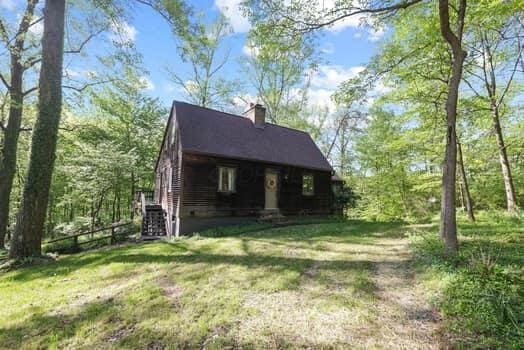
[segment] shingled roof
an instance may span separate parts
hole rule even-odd
[[[204,154],[223,157],[259,161],[327,171],[332,171],[332,167],[318,148],[308,133],[284,127],[269,123],[265,123],[263,127],[257,127],[247,118],[193,105],[187,103],[175,101],[173,105],[173,113],[178,125],[182,151],[192,153]]]

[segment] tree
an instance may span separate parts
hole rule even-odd
[[[462,45],[467,3],[466,0],[459,0],[459,6],[456,16],[455,30],[451,27],[449,11],[450,7],[448,0],[439,0],[439,7],[440,29],[442,35],[450,47],[452,53],[451,74],[449,82],[445,108],[447,125],[445,154],[443,166],[442,183],[441,206],[440,234],[445,246],[447,253],[452,254],[456,253],[458,249],[456,218],[456,206],[455,202],[456,188],[457,138],[456,130],[457,116],[457,108],[459,96],[459,89],[463,71],[463,64],[467,54]]]
[[[65,111],[60,132],[57,150],[57,160],[51,189],[53,206],[49,211],[48,227],[48,235],[61,234],[84,228],[106,224],[130,217],[135,188],[151,188],[154,178],[153,173],[159,145],[162,138],[167,111],[158,100],[147,96],[145,84],[140,72],[129,69],[125,72],[125,78],[106,85],[102,88],[88,91],[89,104]]]
[[[497,18],[490,21],[490,25],[475,26],[475,35],[470,45],[473,58],[467,66],[467,76],[465,80],[470,89],[479,100],[480,107],[489,111],[492,119],[492,127],[496,140],[505,192],[508,212],[515,212],[518,206],[507,146],[503,134],[502,121],[508,108],[505,102],[515,82],[514,79],[521,60],[522,48],[520,43],[522,30],[517,24],[516,19],[512,16],[508,18],[501,13]]]
[[[293,119],[297,119],[305,110],[307,106],[309,83],[306,75],[314,73],[317,63],[317,58],[315,57],[314,42],[311,35],[296,35],[292,37],[281,36],[269,25],[260,23],[248,33],[246,49],[248,55],[241,59],[244,74],[255,92],[256,96],[265,107],[268,120],[272,122],[286,125],[293,124]],[[246,104],[253,101],[244,101]]]
[[[469,188],[467,176],[463,156],[461,143],[459,141],[457,144],[458,156],[458,160],[460,169],[461,179],[461,192],[465,206],[469,221],[475,221],[475,218],[473,209],[473,205],[471,195]]]
[[[10,83],[0,74],[1,79],[8,89],[10,105],[9,116],[7,125],[2,118],[0,125],[3,133],[1,140],[3,148],[0,158],[0,197],[7,199],[0,203],[0,246],[3,246],[6,229],[9,221],[10,202],[18,155],[18,142],[21,131],[31,131],[32,121],[25,116],[24,127],[22,123],[22,116],[29,113],[24,113],[28,104],[33,102],[33,93],[38,91],[37,80],[42,58],[40,40],[40,33],[37,28],[41,25],[42,17],[32,20],[36,13],[41,12],[36,7],[39,2],[34,0],[28,0],[25,10],[17,30],[11,36],[9,23],[0,18],[0,38],[11,57]],[[70,91],[79,92],[83,91],[88,87],[104,83],[108,81],[99,71],[97,76],[76,72],[73,67],[81,57],[89,59],[95,56],[102,62],[105,58],[93,53],[85,55],[87,44],[103,32],[109,30],[110,23],[114,23],[116,16],[122,12],[122,8],[117,6],[117,1],[104,1],[94,0],[89,2],[78,2],[74,1],[69,4],[72,15],[68,16],[67,31],[68,40],[64,53],[75,58],[68,60],[64,70],[64,88]],[[123,54],[125,47],[117,55],[122,59],[127,55]],[[118,65],[113,65],[114,69],[118,69]],[[133,64],[126,61],[126,66]]]
[[[42,42],[42,60],[39,81],[38,116],[33,133],[30,161],[22,198],[20,210],[17,216],[17,222],[9,254],[10,258],[19,258],[41,255],[41,241],[43,234],[54,164],[59,122],[60,122],[62,102],[62,80],[65,12],[65,0],[46,0],[44,14],[44,30]]]
[[[0,73],[0,78],[7,89],[9,97],[9,112],[7,124],[0,123],[1,130],[4,134],[2,148],[0,156],[0,198],[3,198],[0,202],[0,249],[4,248],[4,242],[9,218],[10,198],[13,182],[16,170],[18,141],[21,129],[24,101],[24,97],[29,93],[23,90],[24,72],[36,63],[24,56],[24,53],[30,50],[26,46],[26,39],[29,29],[33,26],[37,24],[39,20],[33,21],[33,16],[38,0],[28,0],[17,30],[12,39],[9,34],[2,18],[0,18],[0,39],[6,47],[10,57],[10,82]]]
[[[219,15],[217,19],[209,25],[204,22],[203,18],[199,18],[197,22],[191,25],[188,30],[178,31],[175,26],[174,33],[179,37],[180,43],[178,47],[182,61],[188,64],[190,73],[186,75],[172,69],[167,68],[173,82],[181,87],[192,103],[205,107],[225,108],[230,104],[239,84],[224,78],[220,74],[229,59],[229,50],[220,56],[225,37],[231,33],[231,29],[227,20],[223,15]]]
[[[454,254],[458,249],[456,226],[455,192],[456,158],[456,132],[457,108],[459,93],[459,88],[462,76],[463,64],[466,54],[462,44],[467,4],[466,0],[459,0],[457,10],[453,5],[454,16],[450,17],[450,5],[448,0],[438,0],[439,24],[441,35],[448,45],[452,55],[451,70],[451,76],[449,81],[446,102],[446,140],[445,155],[443,164],[440,233],[447,253]],[[290,35],[297,32],[309,32],[333,25],[337,22],[351,17],[368,15],[383,16],[390,16],[401,10],[407,9],[418,4],[424,5],[423,0],[401,0],[397,2],[383,1],[362,4],[356,3],[336,2],[333,7],[325,7],[314,1],[303,1],[287,2],[275,0],[271,1],[251,1],[251,16],[256,20],[268,21]],[[455,21],[452,29],[451,20]]]

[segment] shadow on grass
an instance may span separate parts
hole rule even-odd
[[[312,264],[320,264],[323,268],[336,269],[357,269],[362,268],[362,264],[368,264],[372,261],[319,260],[295,257],[285,257],[254,254],[238,255],[213,254],[205,252],[205,247],[201,250],[189,249],[187,241],[182,240],[174,243],[154,243],[155,248],[149,254],[145,246],[128,246],[69,256],[58,261],[42,266],[22,269],[13,273],[11,279],[19,281],[27,281],[46,277],[67,275],[79,269],[87,267],[92,268],[113,263],[118,263],[135,265],[146,264],[195,264],[202,263],[212,265],[221,264],[242,265],[250,268],[261,267],[268,267],[292,270],[299,270]],[[271,244],[288,245],[291,241],[316,243],[320,241],[325,241],[337,243],[362,243],[366,240],[372,240],[377,237],[399,238],[403,236],[402,223],[351,221],[339,221],[320,224],[301,225],[290,227],[275,228],[262,232],[237,236],[245,242],[254,241],[266,241]],[[247,253],[247,244],[245,248]]]
[[[89,337],[89,342],[100,345],[105,344],[105,348],[125,348],[164,349],[170,342],[163,339],[172,333],[166,333],[147,328],[136,328],[134,320],[146,321],[158,314],[158,309],[166,307],[163,305],[146,303],[139,308],[134,308],[131,318],[123,309],[126,301],[111,297],[104,300],[99,300],[72,308],[63,307],[59,310],[43,313],[34,313],[22,321],[8,327],[0,328],[0,343],[3,349],[12,349],[29,348],[34,349],[67,348],[76,346],[70,342],[82,342],[82,334]],[[198,339],[192,338],[175,339],[184,348],[189,348],[197,346]],[[81,348],[88,348],[84,342]]]
[[[55,268],[51,264],[47,265],[45,269],[41,268],[34,270],[26,270],[13,276],[13,280],[28,281],[37,278],[53,276],[66,275],[79,268],[87,265],[93,267],[115,263],[136,265],[145,264],[205,264],[210,266],[225,265],[237,265],[249,268],[266,267],[274,269],[298,271],[302,271],[309,266],[315,265],[318,270],[359,270],[366,269],[376,261],[370,260],[323,260],[306,258],[274,256],[255,254],[251,253],[247,255],[232,255],[200,253],[196,250],[195,253],[183,255],[157,254],[129,253],[123,252],[106,257],[99,257],[98,259],[93,257]],[[53,265],[61,265],[59,264],[53,263]]]
[[[99,301],[83,305],[78,312],[71,314],[66,313],[70,309],[64,308],[55,312],[39,313],[34,313],[25,320],[10,327],[0,328],[0,341],[2,348],[13,349],[20,348],[25,342],[31,342],[31,348],[52,348],[62,341],[74,337],[80,327],[84,326],[85,324],[107,316],[111,314],[115,311],[115,303],[111,300]]]

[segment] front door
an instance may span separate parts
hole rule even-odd
[[[265,178],[265,209],[268,210],[274,209],[278,209],[277,197],[278,183],[278,174],[275,170],[271,169],[266,169]]]

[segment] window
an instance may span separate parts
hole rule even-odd
[[[341,184],[339,183],[336,183],[332,184],[332,191],[335,197],[339,196],[341,193]]]
[[[219,181],[218,186],[218,191],[221,192],[235,192],[236,170],[235,168],[223,167],[219,167],[218,170],[218,178]]]
[[[314,178],[312,174],[304,174],[302,178],[302,189],[303,195],[307,196],[311,196],[314,195]]]

